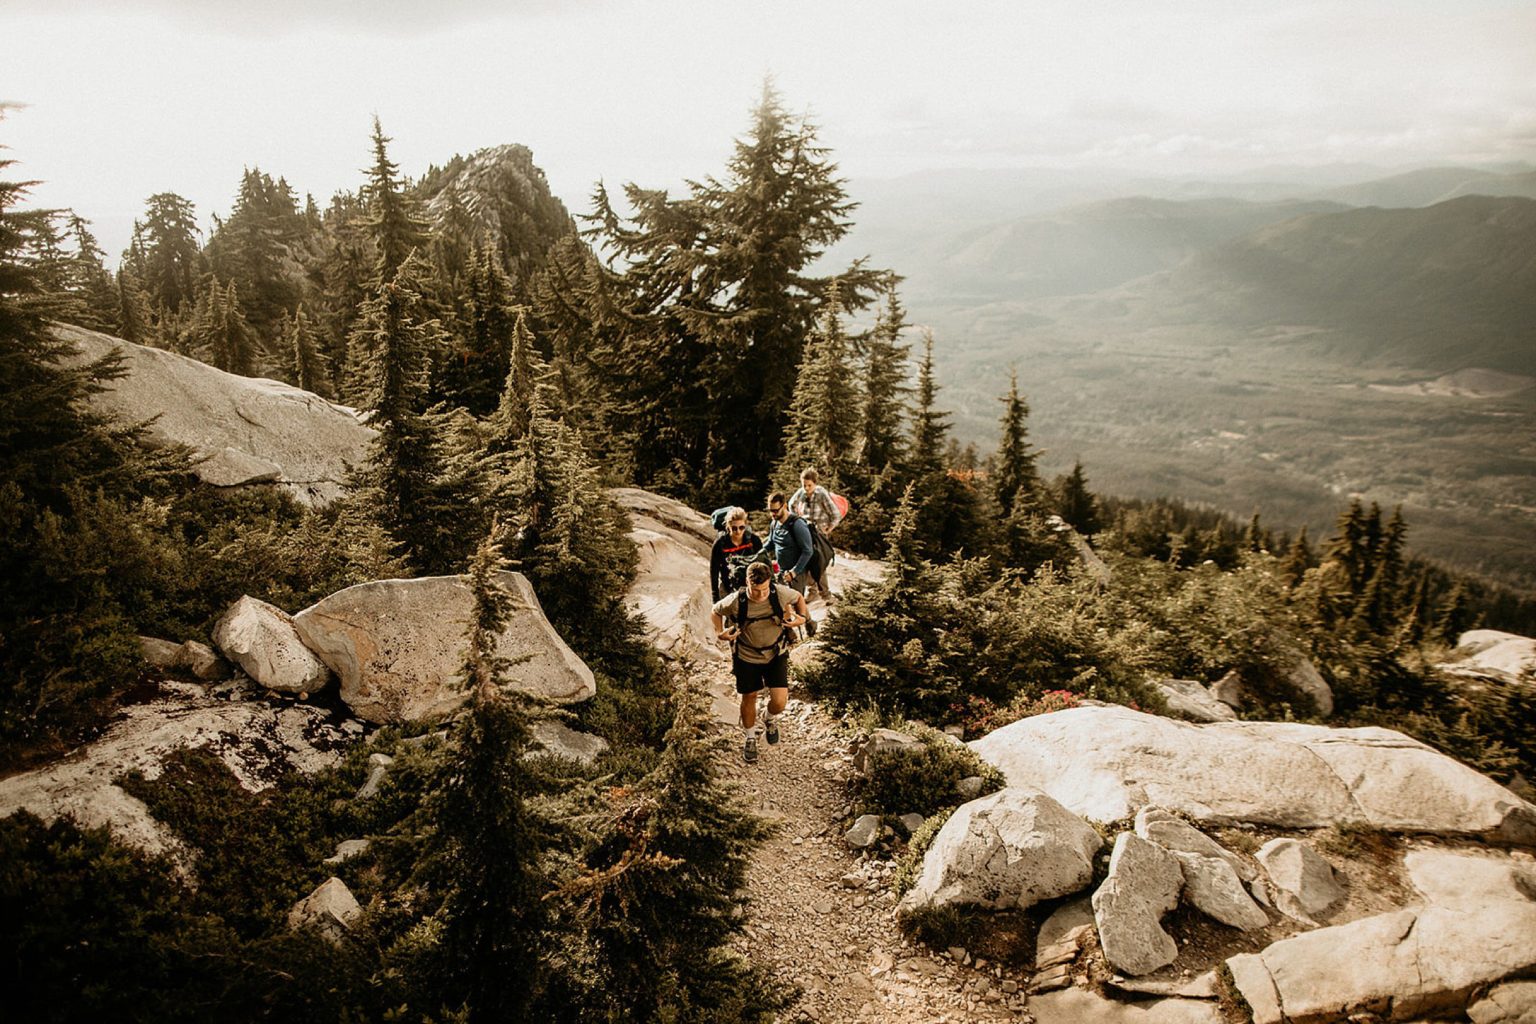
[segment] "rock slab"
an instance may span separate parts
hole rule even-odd
[[[1091,898],[1103,956],[1116,971],[1133,976],[1149,973],[1172,962],[1178,955],[1177,945],[1160,924],[1162,916],[1176,907],[1184,876],[1178,860],[1170,853],[1130,832],[1119,833],[1111,856],[1108,876]]]
[[[288,918],[289,929],[315,928],[332,944],[341,945],[362,915],[362,909],[346,885],[338,878],[333,876],[325,881],[291,909]]]
[[[1252,1009],[1254,1024],[1281,1024],[1285,1021],[1341,1020],[1364,1011],[1401,1020],[1443,1016],[1465,1010],[1479,989],[1536,967],[1536,903],[1506,900],[1452,908],[1439,906],[1395,911],[1301,934],[1276,942],[1258,954],[1242,954],[1227,960],[1236,988]]]
[[[1195,680],[1166,679],[1157,682],[1156,686],[1164,698],[1169,710],[1190,720],[1200,722],[1233,721],[1238,717],[1232,707],[1215,697],[1209,689]]]
[[[1398,732],[1377,728],[1345,729],[1277,722],[1183,723],[1117,706],[1074,708],[1019,720],[971,743],[972,749],[1003,772],[1010,785],[1040,788],[1088,820],[1107,822],[1130,818],[1150,803],[1214,824],[1256,823],[1289,828],[1316,828],[1348,822],[1384,830],[1475,836],[1519,844],[1536,843],[1536,807],[1476,771]]]
[[[338,592],[294,616],[294,624],[304,642],[339,676],[341,697],[360,719],[379,724],[432,720],[448,715],[468,697],[461,683],[473,597],[461,576],[367,582]],[[513,611],[494,652],[511,663],[510,688],[561,704],[590,699],[597,690],[591,670],[577,657],[549,624],[527,579],[520,573],[498,572],[495,582],[511,594]]]

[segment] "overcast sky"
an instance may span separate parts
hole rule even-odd
[[[718,171],[768,72],[793,110],[810,113],[846,174],[856,180],[942,167],[1108,166],[1146,172],[1215,174],[1280,163],[1364,162],[1385,165],[1536,159],[1536,0],[1169,0],[1028,2],[792,0],[434,0],[0,0],[0,101],[25,105],[0,121],[0,140],[20,164],[10,174],[44,180],[35,197],[48,205],[73,207],[95,223],[109,254],[120,252],[148,194],[172,190],[195,202],[201,221],[229,210],[243,167],[255,166],[320,199],[360,183],[374,113],[394,140],[391,153],[407,175],[489,144],[528,144],[557,194],[579,209],[595,180],[664,185]]]

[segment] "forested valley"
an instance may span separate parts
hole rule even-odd
[[[1029,431],[1030,366],[997,383],[997,444],[985,452],[952,440],[941,384],[945,340],[907,323],[899,267],[815,268],[857,214],[817,129],[766,88],[725,166],[674,194],[639,184],[594,189],[589,211],[567,212],[524,147],[505,145],[404,176],[378,121],[358,139],[370,167],[355,189],[318,202],[269,169],[248,169],[205,238],[190,202],[170,192],[152,196],[115,270],[81,217],[25,208],[24,153],[0,168],[0,570],[0,763],[8,774],[56,757],[98,732],[145,684],[139,636],[200,636],[243,593],[292,609],[367,580],[464,574],[476,596],[463,678],[469,701],[446,727],[383,727],[330,771],[246,793],[213,756],[182,752],[159,777],[123,781],[197,853],[194,868],[130,851],[105,832],[17,813],[0,824],[0,913],[8,988],[28,1020],[764,1020],[790,997],[726,949],[737,891],[764,826],[729,799],[704,703],[679,667],[651,650],[623,599],[637,569],[625,515],[608,489],[641,486],[705,510],[734,503],[758,514],[769,491],[793,491],[806,465],[852,504],[838,545],[885,561],[881,581],[851,590],[822,628],[823,656],[802,680],[807,692],[840,711],[963,727],[967,738],[1068,702],[1096,700],[1164,710],[1151,679],[1242,680],[1256,718],[1320,720],[1320,708],[1289,681],[1298,657],[1311,660],[1335,694],[1330,723],[1398,728],[1511,785],[1536,777],[1535,690],[1464,685],[1436,667],[1467,628],[1536,631],[1536,606],[1525,596],[1414,556],[1405,518],[1364,500],[1348,502],[1329,537],[1182,502],[1094,494],[1089,465],[1047,480]],[[181,354],[243,376],[274,378],[360,411],[376,433],[340,500],[307,506],[270,490],[219,490],[196,483],[187,450],[144,444],[146,424],[114,421],[91,403],[124,372],[117,358],[82,363],[53,331],[60,322]],[[594,767],[525,756],[532,722],[550,713],[499,688],[518,668],[495,658],[490,641],[508,612],[491,576],[505,566],[526,574],[553,626],[597,676],[597,696],[564,714],[612,745]],[[285,921],[337,838],[382,837],[342,870],[373,923],[343,956]],[[378,752],[395,758],[382,800],[347,802]]]

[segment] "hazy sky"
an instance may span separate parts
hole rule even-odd
[[[0,0],[0,101],[26,105],[0,121],[0,140],[20,164],[11,174],[44,180],[36,199],[86,215],[115,257],[149,194],[173,190],[194,201],[202,221],[229,210],[243,167],[255,166],[320,199],[360,183],[372,115],[379,114],[404,173],[414,175],[457,154],[504,142],[526,143],[567,205],[582,208],[594,180],[664,185],[718,171],[768,72],[793,110],[810,112],[848,177],[887,177],[935,167],[1108,166],[1160,173],[1221,173],[1272,164],[1359,161],[1382,164],[1536,159],[1536,0],[1195,0],[950,2],[527,0]]]

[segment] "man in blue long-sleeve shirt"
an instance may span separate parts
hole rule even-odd
[[[803,597],[809,580],[808,568],[814,553],[809,529],[804,521],[790,513],[784,493],[774,493],[769,498],[767,508],[772,521],[767,541],[781,570],[783,581]],[[814,636],[816,629],[815,620],[809,620],[806,625],[807,636]]]

